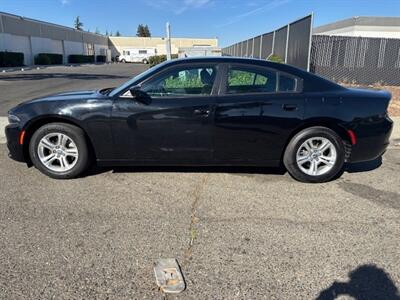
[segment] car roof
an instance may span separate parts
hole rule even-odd
[[[170,63],[189,63],[193,62],[194,63],[203,62],[226,63],[239,63],[250,64],[269,65],[279,68],[282,64],[277,63],[268,61],[266,60],[255,58],[232,57],[230,56],[203,56],[201,57],[192,57],[175,59],[170,61]]]
[[[204,62],[209,63],[235,63],[242,64],[255,65],[264,67],[268,67],[302,77],[309,77],[311,74],[303,70],[293,66],[282,63],[278,63],[256,58],[248,58],[225,56],[214,57],[195,57],[174,59],[165,63],[165,66],[170,66],[175,64],[196,63],[200,63]]]

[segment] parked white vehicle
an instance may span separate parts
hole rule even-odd
[[[121,55],[118,56],[118,61],[123,63],[130,62],[141,62],[146,64],[150,61],[148,61],[149,57],[156,55],[156,48],[131,48],[127,49],[123,49]]]

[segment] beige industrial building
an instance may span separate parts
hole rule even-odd
[[[354,37],[377,38],[393,38],[400,39],[400,17],[355,17],[343,20],[322,26],[318,27],[313,30],[313,35],[349,36]]]
[[[155,48],[158,55],[166,54],[166,43],[165,38],[157,37],[109,37],[111,51],[113,56],[121,54],[124,49],[145,48]],[[203,38],[171,38],[171,54],[179,54],[180,49],[195,48],[218,48],[218,39],[214,38],[209,39]]]

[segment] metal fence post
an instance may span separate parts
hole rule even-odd
[[[285,63],[287,63],[288,57],[289,40],[290,34],[290,24],[288,24],[287,27],[287,35],[286,42],[285,57]]]
[[[255,39],[253,36],[252,43],[252,52],[251,57],[254,58],[254,47]]]
[[[311,58],[312,42],[314,21],[314,12],[312,12],[311,15],[311,21],[310,32],[310,36],[308,54],[307,71],[310,72],[311,64]]]
[[[275,51],[275,45],[276,31],[273,32],[273,38],[272,47],[271,54],[266,58],[268,58],[273,55],[274,55]]]
[[[259,58],[262,59],[262,51],[263,39],[263,35],[261,35],[260,38],[260,53],[259,51],[260,55],[259,53]]]

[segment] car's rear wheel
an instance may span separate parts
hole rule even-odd
[[[297,180],[302,182],[317,183],[326,182],[331,180],[337,176],[342,170],[345,159],[345,151],[342,139],[331,129],[323,127],[312,127],[304,130],[297,134],[290,142],[286,149],[284,156],[284,164],[291,176]]]
[[[148,64],[149,63],[147,59],[143,59],[142,62],[144,64]]]
[[[123,59],[122,58],[121,63],[126,63],[126,61],[127,60]]]
[[[29,153],[34,166],[43,173],[55,179],[64,179],[77,177],[87,169],[89,161],[88,149],[84,133],[81,129],[71,124],[59,123],[50,123],[39,128],[32,136],[29,147]]]

